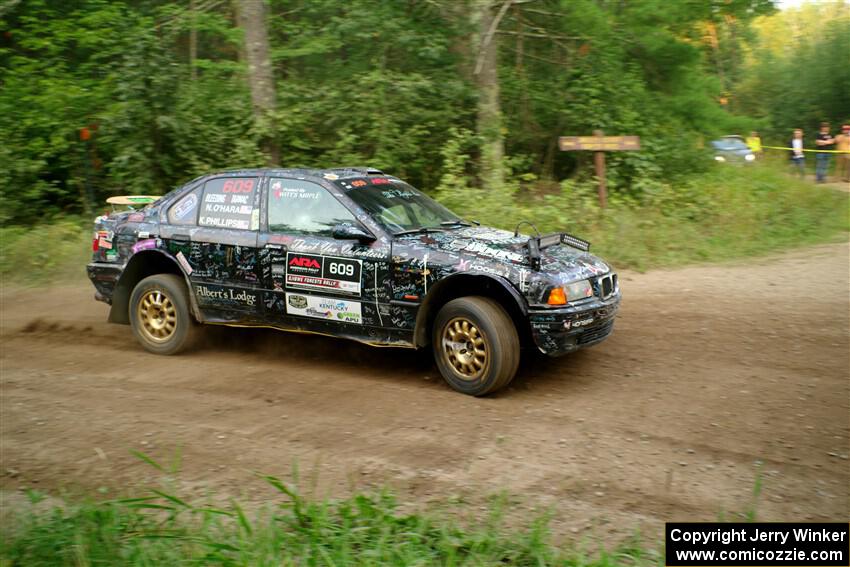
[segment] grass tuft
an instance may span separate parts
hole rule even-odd
[[[272,502],[255,512],[252,517],[236,502],[231,500],[228,509],[212,508],[162,490],[154,490],[142,497],[57,505],[48,510],[29,508],[12,511],[3,524],[0,563],[35,567],[63,565],[218,565],[222,566],[339,565],[518,565],[593,566],[659,564],[659,557],[634,542],[613,551],[589,555],[575,549],[558,548],[551,542],[546,516],[535,518],[527,526],[504,528],[501,508],[495,506],[483,523],[463,527],[456,520],[424,514],[402,514],[391,493],[359,494],[339,501],[309,501],[277,477],[262,477],[285,500]]]

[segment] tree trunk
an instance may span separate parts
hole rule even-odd
[[[500,92],[498,74],[498,37],[496,29],[504,13],[511,4],[511,0],[506,0],[497,14],[493,12],[493,0],[475,0],[471,12],[475,32],[473,36],[474,52],[477,56],[474,72],[474,81],[478,91],[477,132],[482,141],[481,168],[481,178],[485,189],[496,189],[502,186],[504,179],[502,165],[504,154],[504,141],[502,129],[502,119],[500,105]]]
[[[248,77],[255,120],[259,127],[260,131],[264,133],[262,142],[263,150],[266,154],[269,165],[279,165],[279,150],[271,134],[271,115],[276,105],[275,85],[272,70],[266,21],[266,10],[264,0],[238,0],[237,4],[239,25],[244,29],[245,54],[248,67]]]
[[[197,52],[197,16],[195,6],[195,0],[189,0],[190,22],[189,51],[190,77],[194,82],[197,78],[197,70],[196,66]]]

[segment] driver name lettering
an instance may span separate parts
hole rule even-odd
[[[236,205],[216,204],[206,206],[206,211],[211,212],[231,214],[235,214],[250,215],[254,209],[249,205]]]
[[[250,222],[247,220],[225,218],[225,219],[216,217],[204,216],[200,217],[199,224],[203,226],[212,226],[226,228],[234,228],[247,230],[250,226]]]

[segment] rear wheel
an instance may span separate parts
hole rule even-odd
[[[520,343],[516,329],[507,313],[497,302],[485,297],[472,296],[455,299],[443,306],[437,315],[433,329],[432,344],[437,365],[444,378],[453,389],[466,394],[481,396],[495,391],[509,384],[516,373],[520,356]]]
[[[190,346],[197,332],[197,326],[190,312],[188,294],[185,282],[178,276],[171,274],[156,274],[140,281],[133,290],[129,306],[129,318],[134,335],[144,348],[153,353],[166,355],[175,354]]]

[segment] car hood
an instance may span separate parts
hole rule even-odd
[[[436,251],[459,255],[469,264],[468,271],[476,271],[476,266],[491,266],[496,263],[509,267],[531,269],[527,251],[528,236],[522,235],[515,237],[512,232],[488,227],[468,227],[461,229],[405,237]],[[541,263],[540,272],[548,275],[555,281],[562,283],[585,279],[608,272],[611,268],[603,261],[590,253],[565,245],[555,245],[541,250]]]

